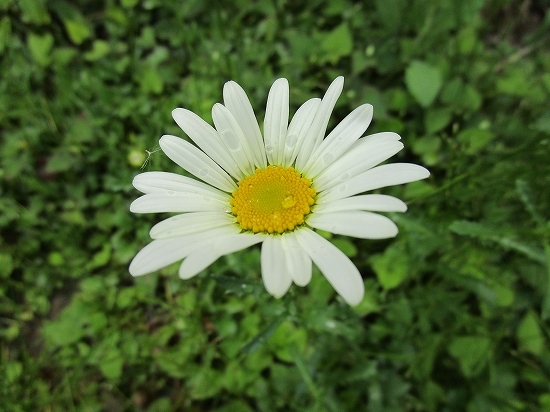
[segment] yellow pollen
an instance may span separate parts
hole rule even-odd
[[[243,230],[250,230],[254,232],[283,233],[291,230],[304,223],[304,217],[309,214],[315,198],[316,192],[311,186],[311,181],[303,177],[291,167],[286,168],[280,166],[269,166],[264,169],[256,169],[255,173],[238,182],[238,188],[233,191],[230,201],[232,212],[236,217],[239,224]]]

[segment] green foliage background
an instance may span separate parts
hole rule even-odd
[[[470,411],[550,411],[550,222],[550,93],[549,2],[545,0],[385,0],[241,1],[81,0],[0,0],[0,410],[13,411]],[[173,107],[187,107],[209,121],[211,105],[221,99],[222,83],[233,78],[246,89],[261,120],[269,87],[278,76],[290,79],[292,111],[309,97],[320,96],[336,75],[346,76],[345,91],[335,110],[332,126],[360,103],[371,102],[376,114],[369,132],[397,131],[407,148],[393,159],[424,164],[433,172],[430,180],[382,191],[406,199],[410,212],[393,216],[401,231],[397,238],[385,242],[332,238],[361,270],[368,294],[355,309],[344,305],[318,271],[307,288],[294,287],[281,301],[268,296],[260,282],[258,248],[224,257],[195,279],[180,282],[176,265],[136,280],[126,270],[133,255],[148,242],[148,229],[160,216],[132,216],[127,207],[137,195],[130,182],[162,134],[184,135],[170,118]],[[179,171],[160,151],[151,155],[147,169]]]

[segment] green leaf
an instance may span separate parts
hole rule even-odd
[[[138,80],[140,84],[141,90],[144,93],[159,93],[163,91],[164,82],[156,66],[144,65],[141,70],[141,74]]]
[[[397,244],[393,244],[392,246],[388,247],[383,254],[372,256],[370,260],[378,279],[384,289],[391,289],[400,285],[407,277],[409,272],[408,273],[409,262],[407,253]]]
[[[499,231],[493,228],[480,223],[467,221],[455,221],[448,227],[452,232],[477,238],[490,240],[496,242],[506,249],[512,249],[525,255],[539,263],[546,264],[546,257],[544,251],[532,246],[515,240],[505,236]]]
[[[462,373],[467,377],[474,377],[483,371],[491,354],[489,338],[476,336],[464,336],[453,339],[448,348],[450,354],[458,360]]]
[[[439,131],[449,125],[451,121],[452,117],[452,111],[448,108],[431,108],[425,111],[424,124],[427,134],[432,134]]]
[[[288,316],[285,312],[277,317],[263,330],[257,335],[241,349],[241,352],[245,354],[251,354],[265,344],[265,343],[275,332],[281,324],[281,323],[287,319]]]
[[[107,379],[116,380],[121,376],[124,363],[124,360],[119,350],[112,350],[103,358],[99,361],[98,365],[100,369],[103,374]]]
[[[472,85],[464,83],[463,79],[457,77],[445,84],[441,93],[441,101],[455,108],[469,112],[477,111],[480,107],[482,102],[482,97],[478,91]]]
[[[85,54],[85,59],[89,61],[95,61],[103,57],[109,53],[110,49],[109,43],[105,41],[101,40],[95,40],[92,46],[92,50]]]
[[[327,34],[326,34],[321,37],[321,49],[323,53],[320,59],[322,62],[327,61],[335,64],[342,57],[350,55],[353,49],[353,40],[347,24],[343,23]]]
[[[21,375],[23,371],[23,366],[21,362],[12,361],[7,363],[4,371],[7,382],[8,383],[12,383],[16,381]]]
[[[54,152],[47,162],[45,168],[46,171],[53,174],[66,171],[74,167],[79,161],[79,157],[65,150],[59,150]]]
[[[11,255],[4,253],[0,253],[0,278],[5,278],[9,277],[13,269],[14,265],[13,259]]]
[[[49,33],[42,35],[37,35],[31,32],[28,38],[28,45],[32,55],[36,62],[42,66],[46,66],[50,63],[51,59],[50,53],[54,42],[53,36]]]
[[[331,240],[331,242],[349,257],[353,257],[357,255],[357,249],[353,242],[349,239],[345,238],[336,238]]]
[[[442,83],[441,75],[438,69],[424,62],[418,61],[413,61],[406,70],[405,75],[405,82],[409,91],[413,96],[423,107],[427,107],[431,105],[435,99],[441,87]]]
[[[465,152],[469,154],[474,154],[478,152],[486,146],[495,136],[492,132],[488,130],[484,130],[476,128],[469,128],[460,132],[457,136],[457,138],[463,145]]]
[[[47,0],[18,0],[19,6],[22,12],[22,20],[27,23],[40,24],[47,24],[51,22],[50,15],[46,6]]]
[[[379,302],[380,298],[379,293],[379,288],[374,279],[368,279],[364,281],[365,285],[365,295],[363,299],[357,306],[353,307],[354,312],[356,312],[359,316],[363,316],[380,311],[380,306]]]
[[[517,332],[517,337],[519,344],[519,348],[524,351],[529,352],[535,355],[541,355],[544,349],[544,337],[539,325],[539,321],[537,316],[533,311],[529,311],[524,317],[518,327]]]
[[[544,217],[540,213],[535,203],[533,194],[528,184],[525,180],[521,179],[516,179],[516,191],[525,207],[525,208],[536,222],[543,228],[546,223]]]
[[[85,22],[80,20],[65,20],[64,23],[70,38],[74,43],[78,45],[80,44],[91,36],[92,32],[91,30]]]
[[[0,21],[0,53],[4,51],[7,47],[10,41],[11,31],[11,20],[6,16],[4,16]]]
[[[42,333],[47,343],[53,346],[65,346],[78,341],[87,334],[85,327],[93,313],[89,305],[81,300],[73,300],[70,305],[65,308],[56,320],[46,323],[42,328]]]
[[[413,151],[417,154],[422,156],[423,163],[429,166],[438,163],[439,159],[439,154],[441,147],[441,141],[439,138],[432,136],[426,136],[414,141],[413,147]]]

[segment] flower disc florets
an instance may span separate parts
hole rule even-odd
[[[314,203],[316,192],[311,186],[311,181],[303,177],[291,167],[285,168],[279,165],[256,170],[254,174],[243,179],[238,183],[238,188],[233,191],[231,200],[232,212],[236,217],[239,224],[243,230],[250,230],[254,232],[282,233],[294,230],[298,226],[304,223],[304,217],[310,213],[311,207]]]

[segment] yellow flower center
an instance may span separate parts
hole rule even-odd
[[[280,166],[269,166],[264,169],[256,169],[255,173],[238,182],[238,188],[233,191],[230,201],[232,212],[236,217],[242,229],[255,232],[282,233],[289,231],[304,223],[304,217],[310,212],[316,193],[311,186],[311,181],[303,177],[291,167],[286,168]]]

